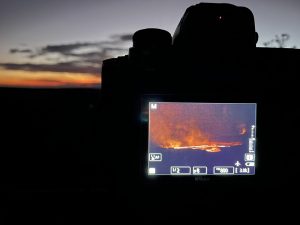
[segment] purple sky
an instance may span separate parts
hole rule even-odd
[[[82,54],[92,50],[106,50],[93,59],[100,61],[104,58],[126,53],[126,51],[106,51],[108,47],[114,47],[126,49],[131,45],[130,41],[116,39],[122,35],[132,33],[140,28],[156,27],[168,30],[172,34],[185,10],[188,6],[201,2],[190,0],[150,0],[67,0],[0,0],[0,65],[20,63],[48,64],[69,62],[78,56],[64,55],[60,57],[61,52],[53,52],[35,57],[28,57],[33,55],[37,56],[40,52],[48,46],[57,46],[81,43],[102,43],[98,45],[86,46],[88,48],[72,49],[76,52]],[[248,1],[238,0],[230,1],[206,1],[210,2],[226,2],[248,7],[253,11],[256,21],[256,28],[260,36],[258,46],[262,46],[264,42],[271,40],[277,34],[288,33],[291,37],[286,47],[296,46],[300,49],[300,32],[299,28],[300,14],[300,0],[254,0]],[[7,69],[17,68],[12,66]],[[107,42],[111,43],[104,46]],[[89,68],[93,65],[89,64]]]

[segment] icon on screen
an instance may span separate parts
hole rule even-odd
[[[156,169],[154,168],[149,168],[148,171],[149,174],[155,174],[156,173]]]
[[[149,153],[149,161],[162,161],[162,154],[160,153]]]
[[[241,164],[239,161],[236,161],[235,166],[239,167]]]
[[[255,154],[251,153],[246,153],[245,156],[245,161],[254,161],[255,157]]]
[[[150,106],[151,110],[156,110],[157,108],[157,103],[151,103]]]

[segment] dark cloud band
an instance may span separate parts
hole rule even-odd
[[[102,62],[104,60],[125,53],[124,43],[126,43],[132,38],[132,34],[120,34],[116,35],[112,35],[108,40],[97,42],[82,42],[54,45],[48,45],[38,49],[20,49],[16,48],[10,49],[10,54],[28,53],[26,56],[30,63],[21,64],[11,63],[6,63],[0,64],[0,66],[6,69],[13,70],[36,71],[63,72],[94,74],[100,74]],[[35,58],[46,60],[44,64],[39,64],[31,63],[32,59],[37,59]],[[54,56],[54,61],[58,63],[53,64],[53,54],[58,54]],[[48,56],[52,56],[51,60]]]
[[[10,53],[12,54],[19,53],[32,53],[32,50],[30,49],[20,49],[12,48],[14,49],[10,49]]]

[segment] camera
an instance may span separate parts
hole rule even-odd
[[[103,145],[113,164],[110,168],[118,186],[124,192],[140,197],[130,199],[144,199],[150,192],[158,198],[165,198],[171,200],[175,195],[180,204],[196,202],[195,197],[200,198],[207,204],[228,200],[228,195],[222,195],[223,191],[227,191],[232,201],[237,201],[245,192],[251,198],[274,186],[281,188],[277,184],[278,175],[285,175],[288,168],[291,177],[293,164],[286,164],[287,155],[279,152],[288,144],[284,141],[294,135],[283,132],[292,129],[293,125],[280,119],[296,118],[297,110],[292,112],[288,110],[289,106],[295,99],[295,72],[290,68],[282,67],[277,62],[281,60],[290,65],[300,54],[296,51],[256,48],[258,36],[255,30],[254,16],[248,8],[235,6],[230,4],[201,3],[188,8],[179,23],[173,36],[167,31],[155,28],[150,28],[137,31],[133,36],[133,45],[126,56],[105,60],[102,69],[103,121],[104,133],[108,137]],[[275,141],[279,131],[281,138]],[[275,63],[274,68],[269,65]]]

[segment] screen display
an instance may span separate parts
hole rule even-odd
[[[255,175],[255,151],[256,129],[256,103],[198,103],[176,102],[149,102],[149,120],[148,143],[148,175]]]

